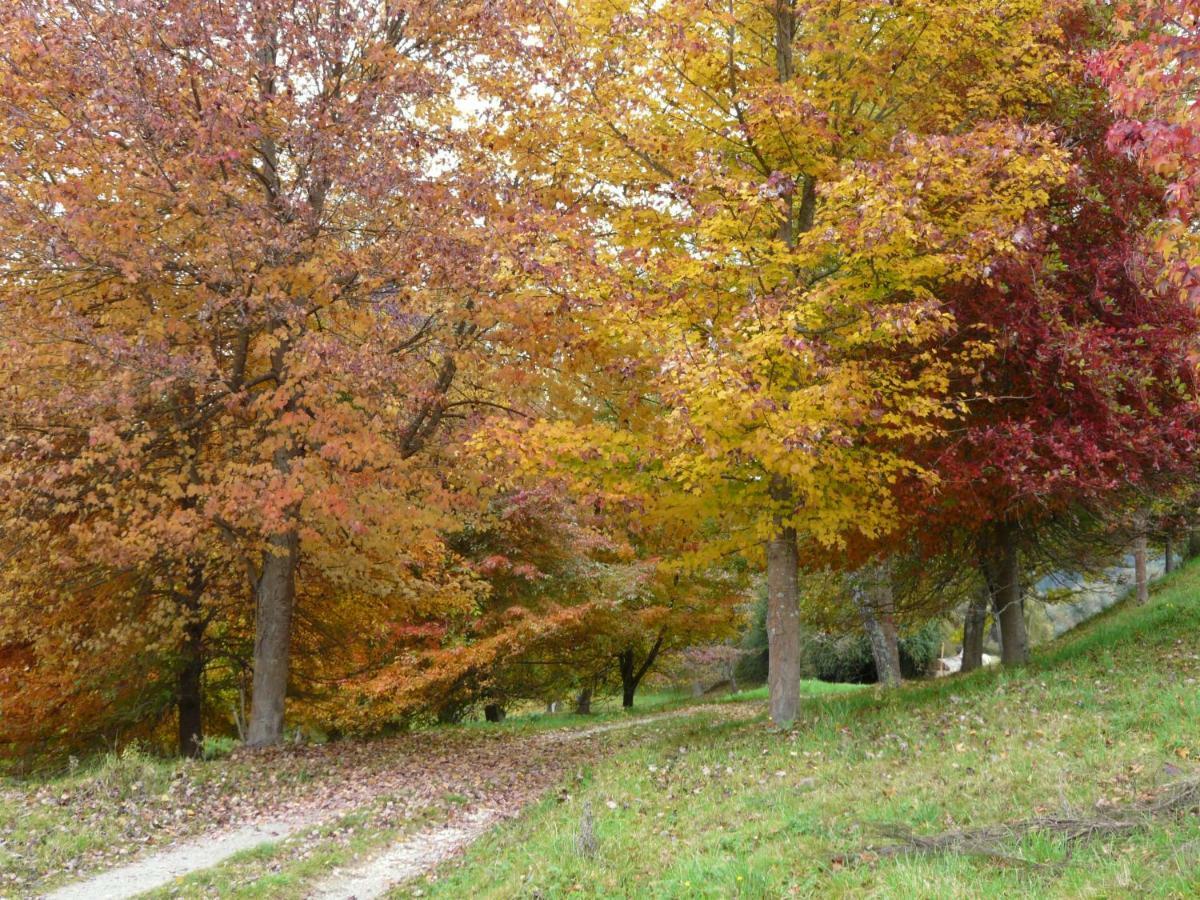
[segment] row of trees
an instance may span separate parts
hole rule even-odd
[[[13,0],[0,17],[0,708],[10,749],[147,727],[173,709],[182,752],[199,753],[205,720],[236,718],[253,746],[281,740],[286,711],[338,729],[372,730],[421,713],[451,719],[472,704],[590,693],[616,677],[626,703],[662,654],[733,635],[752,574],[766,569],[772,718],[787,725],[797,713],[802,571],[843,573],[884,679],[898,680],[897,621],[959,601],[932,573],[977,567],[987,588],[964,642],[973,663],[988,605],[999,620],[1006,663],[1026,658],[1020,552],[1049,544],[1066,522],[1150,521],[1157,496],[1186,511],[1197,430],[1190,218],[1194,201],[1189,66],[1171,64],[1196,36],[1191,2],[1100,11],[1079,0],[1004,0],[984,9],[966,0],[693,0],[598,2],[374,0]]]

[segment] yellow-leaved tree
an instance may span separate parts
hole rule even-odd
[[[988,280],[990,262],[1021,243],[1028,218],[1067,172],[1053,133],[1021,123],[1027,111],[1047,103],[1060,82],[1063,59],[1057,20],[1066,3],[1007,0],[981,5],[971,0],[605,0],[544,6],[532,89],[505,146],[517,170],[541,184],[562,210],[587,216],[592,243],[558,285],[583,297],[576,341],[589,350],[570,360],[576,402],[559,406],[561,417],[519,435],[526,447],[540,445],[567,470],[627,501],[636,495],[646,517],[687,517],[696,537],[688,562],[706,566],[729,551],[765,557],[769,591],[771,715],[782,726],[795,720],[798,698],[798,547],[802,542],[842,549],[885,533],[896,519],[890,486],[902,474],[915,474],[904,448],[940,432],[960,409],[949,379],[990,351],[985,342],[964,341],[955,355],[931,352],[956,325],[938,299],[946,284]]]

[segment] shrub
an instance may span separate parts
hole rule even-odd
[[[857,683],[875,683],[878,678],[868,638],[862,633],[835,635],[810,633],[803,636],[802,655],[806,675],[828,682]],[[929,622],[917,630],[902,636],[899,643],[902,675],[907,678],[920,677],[927,673],[937,655],[941,641],[941,632],[936,622]]]
[[[203,739],[201,750],[202,758],[206,760],[222,759],[227,757],[240,745],[237,739],[229,736],[211,735]]]

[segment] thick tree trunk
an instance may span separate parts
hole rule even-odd
[[[635,694],[637,686],[631,675],[626,675],[626,670],[622,666],[622,707],[627,709],[633,707]]]
[[[799,563],[796,531],[777,522],[777,533],[766,545],[768,594],[767,618],[769,707],[772,721],[779,727],[789,727],[797,716],[800,687],[800,635],[798,575]],[[777,486],[772,495],[786,493]]]
[[[964,622],[961,672],[967,672],[980,668],[982,663],[986,624],[990,595],[989,591],[985,585],[971,600],[967,608]]]
[[[797,535],[794,528],[786,524],[786,516],[777,511],[772,535],[766,546],[768,593],[767,629],[768,643],[768,683],[770,716],[776,727],[787,728],[794,722],[798,711],[800,682],[800,639]],[[796,245],[796,234],[810,230],[814,225],[816,205],[816,180],[810,174],[799,178],[800,193],[798,205],[793,195],[786,196],[778,229],[779,241],[790,248]],[[794,78],[793,44],[796,32],[796,13],[792,2],[776,0],[773,11],[775,28],[774,51],[778,83],[785,84]],[[791,491],[785,479],[777,474],[770,484],[770,496],[774,504],[790,515]]]
[[[577,696],[575,706],[575,711],[577,715],[590,715],[593,690],[590,686],[582,689]]]
[[[622,683],[622,703],[624,709],[633,707],[635,693],[640,683],[655,661],[662,647],[665,637],[665,633],[660,633],[653,644],[641,666],[635,669],[635,658],[633,648],[628,648],[617,656]]]
[[[177,682],[178,750],[181,756],[195,758],[201,756],[203,751],[203,693],[202,678],[205,664],[203,642],[205,627],[201,606],[204,588],[204,575],[202,567],[193,564],[187,592],[178,596],[184,617],[183,635],[180,650],[181,659]]]
[[[496,723],[502,722],[506,716],[506,711],[502,705],[497,703],[491,703],[484,706],[485,719],[487,722]]]
[[[1002,650],[1002,662],[1007,666],[1021,665],[1029,661],[1028,637],[1025,625],[1021,591],[1019,557],[1016,526],[1004,523],[995,527],[988,543],[983,549],[982,566],[992,600],[993,609],[1000,627]]]
[[[853,586],[853,594],[869,639],[876,667],[878,684],[888,687],[900,686],[901,676],[897,625],[896,627],[890,569],[884,564],[863,568],[854,579],[858,582]]]
[[[1147,550],[1148,540],[1144,528],[1135,537],[1133,554],[1134,558],[1136,603],[1141,606],[1148,601]]]
[[[288,678],[291,629],[295,595],[295,577],[299,554],[299,540],[295,533],[272,536],[270,540],[270,552],[265,556],[257,587],[257,606],[250,722],[248,727],[247,744],[253,747],[273,746],[282,740],[285,702]]]
[[[203,629],[203,623],[189,623],[185,629],[186,654],[179,672],[178,685],[178,740],[179,752],[182,756],[196,758],[203,754],[203,728],[202,681],[204,662],[201,644]]]

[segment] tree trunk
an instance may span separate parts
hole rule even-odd
[[[794,528],[786,523],[794,505],[786,478],[775,474],[770,485],[770,497],[776,508],[773,533],[766,546],[768,593],[767,627],[769,708],[772,721],[777,727],[786,728],[794,722],[798,711],[800,683],[800,639],[797,535]],[[779,241],[789,248],[795,247],[797,232],[806,232],[814,226],[816,203],[816,179],[809,174],[799,178],[800,198],[798,208],[793,194],[786,195],[778,230]],[[783,85],[794,78],[793,46],[796,30],[796,13],[792,3],[776,0],[773,11],[775,29],[774,52],[778,82]]]
[[[1163,539],[1163,574],[1165,575],[1170,572],[1175,568],[1175,549],[1171,542],[1171,535],[1167,534]]]
[[[491,703],[484,706],[485,719],[487,722],[496,723],[502,722],[506,716],[506,711],[502,705],[497,703]]]
[[[590,715],[593,690],[591,687],[582,688],[576,698],[575,711],[577,715]]]
[[[269,542],[270,552],[265,556],[257,587],[257,606],[250,722],[248,728],[247,744],[252,747],[270,746],[282,741],[285,703],[288,678],[291,629],[295,595],[295,578],[299,552],[299,538],[294,532],[272,536]]]
[[[1136,601],[1139,606],[1146,603],[1148,599],[1147,552],[1148,539],[1144,529],[1141,529],[1135,538],[1133,555],[1134,557]]]
[[[1003,522],[994,528],[987,545],[983,550],[982,566],[992,600],[993,609],[1000,627],[1003,663],[1007,666],[1021,665],[1029,661],[1028,635],[1025,626],[1020,579],[1019,553],[1017,545],[1017,526]]]
[[[889,567],[885,564],[866,567],[857,574],[852,591],[867,633],[876,667],[878,684],[888,687],[900,686],[901,680],[898,634],[894,612],[894,601]]]
[[[196,758],[202,755],[203,747],[203,697],[202,678],[205,664],[203,642],[205,627],[201,606],[204,588],[204,574],[202,566],[193,563],[190,567],[189,583],[186,592],[177,595],[184,621],[182,641],[180,647],[180,666],[177,679],[178,751],[183,757]]]
[[[619,669],[622,681],[622,702],[623,708],[632,708],[636,689],[656,659],[662,647],[665,637],[665,632],[660,632],[641,666],[635,670],[635,663],[634,650],[630,647],[618,655]]]
[[[636,684],[631,677],[627,677],[624,669],[622,669],[622,707],[627,709],[633,707],[636,688]]]
[[[1200,557],[1200,529],[1191,529],[1188,533],[1188,538],[1186,546],[1185,557],[1189,561]]]
[[[971,600],[968,605],[964,621],[961,673],[981,668],[990,593],[985,585]]]
[[[798,571],[799,561],[795,528],[785,526],[777,519],[776,534],[766,545],[768,594],[767,622],[768,652],[768,681],[770,716],[776,727],[787,728],[794,722],[798,710],[800,686],[800,633]],[[786,493],[777,486],[772,492],[773,496]]]

